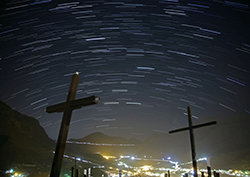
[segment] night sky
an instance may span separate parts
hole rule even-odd
[[[114,1],[108,0],[72,1],[28,0],[16,1],[12,0],[1,4],[0,33],[0,100],[6,103],[19,112],[36,118],[52,139],[57,139],[62,113],[49,114],[44,111],[47,106],[66,101],[68,91],[72,75],[76,72],[81,73],[76,98],[81,98],[96,95],[102,99],[97,105],[89,106],[73,112],[68,138],[81,138],[91,133],[99,131],[109,135],[131,137],[142,139],[154,133],[167,133],[171,130],[187,126],[187,106],[191,106],[195,125],[198,120],[213,116],[224,121],[233,115],[250,114],[250,13],[248,1],[230,1],[216,0],[212,1],[178,0],[124,0]]]

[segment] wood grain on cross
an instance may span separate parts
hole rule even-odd
[[[64,112],[63,114],[63,118],[61,124],[60,130],[57,142],[56,149],[52,165],[50,177],[59,177],[65,148],[69,129],[72,112],[75,109],[80,109],[81,107],[96,104],[99,102],[100,98],[96,97],[97,96],[92,96],[85,98],[75,100],[78,85],[80,77],[77,73],[72,76],[70,87],[68,93],[66,102],[50,106],[46,108],[46,112],[49,113],[60,112]]]

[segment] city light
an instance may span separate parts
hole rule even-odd
[[[113,156],[108,156],[102,155],[102,157],[108,160],[109,159],[115,159],[117,157]]]
[[[150,170],[151,166],[147,165],[141,167],[143,171],[147,171]]]
[[[12,169],[8,170],[4,173],[6,174],[13,173],[15,171]]]
[[[163,177],[169,172],[173,175],[182,176],[186,174],[193,175],[193,169],[191,168],[183,168],[183,164],[184,165],[190,164],[190,162],[181,163],[169,160],[164,160],[164,158],[160,159],[156,159],[152,157],[148,159],[146,159],[144,154],[141,158],[137,156],[131,156],[121,155],[120,157],[112,159],[115,161],[120,161],[118,162],[116,167],[109,167],[109,171],[110,170],[116,169],[116,174],[112,173],[112,176],[119,176],[118,171],[119,173],[119,168],[121,168],[122,174],[122,176],[137,176],[135,175],[158,176]],[[249,172],[250,171],[235,171],[231,170],[213,169],[218,173],[233,176],[250,177]],[[162,167],[156,167],[153,165],[134,166],[130,166],[128,160],[128,164],[124,163],[121,159],[127,160],[125,159],[130,159],[134,161],[144,161],[148,163],[153,163],[158,165],[162,163]],[[207,159],[206,157],[202,157],[197,159],[197,162],[204,161],[208,160]],[[201,172],[207,172],[207,169],[198,169],[198,174],[202,175],[201,174]],[[171,168],[167,168],[165,167],[168,163],[171,164],[175,164]]]
[[[12,169],[5,171],[5,174],[11,174],[11,177],[24,177],[27,176],[20,173],[16,172]]]

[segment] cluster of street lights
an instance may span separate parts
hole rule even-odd
[[[9,177],[26,177],[26,175],[16,172],[12,169],[5,171],[5,175],[6,174],[12,175]]]

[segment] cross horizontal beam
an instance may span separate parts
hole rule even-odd
[[[96,96],[91,96],[89,97],[88,97],[80,99],[74,100],[70,102],[70,109],[74,110],[75,109],[80,109],[81,107],[90,105],[97,104],[99,102],[100,98]],[[64,112],[65,108],[66,102],[62,103],[61,103],[47,107],[46,110],[47,113],[62,112]]]
[[[215,121],[211,121],[213,122],[203,123],[205,124],[200,124],[192,126],[193,129],[202,127],[216,124],[218,122]],[[171,133],[175,133],[188,130],[191,129],[189,127],[185,127],[185,128],[178,129],[170,131],[169,130],[170,135]]]

